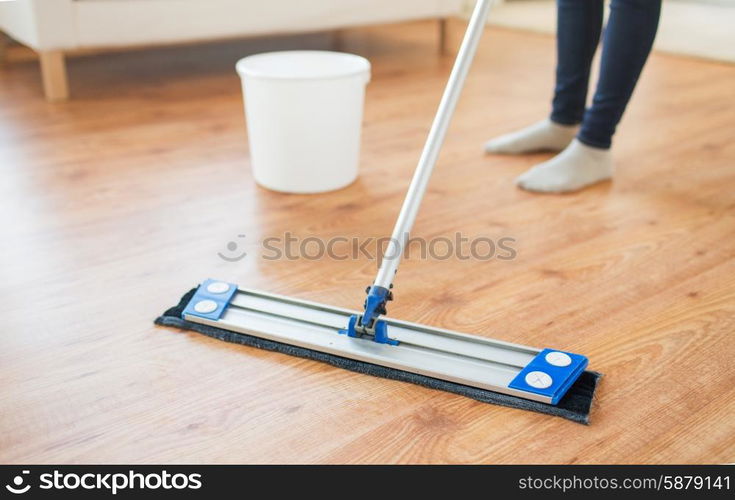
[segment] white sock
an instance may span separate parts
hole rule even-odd
[[[563,125],[552,122],[549,118],[515,132],[500,136],[486,143],[485,148],[486,153],[511,154],[519,154],[543,151],[561,151],[569,145],[576,135],[579,129],[578,125]]]
[[[519,187],[528,191],[554,193],[572,192],[611,178],[613,171],[612,155],[610,151],[585,145],[575,138],[570,145],[557,156],[546,162],[539,164],[520,176],[516,182]]]

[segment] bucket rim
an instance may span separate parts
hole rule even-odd
[[[291,81],[326,80],[352,77],[362,75],[370,75],[371,69],[371,64],[369,60],[359,55],[343,52],[319,50],[286,50],[282,51],[274,51],[256,54],[240,59],[236,65],[236,69],[241,78],[266,79],[270,80]],[[266,59],[281,58],[295,55],[302,56],[322,56],[338,58],[343,60],[348,60],[352,63],[352,67],[344,69],[335,69],[328,71],[287,75],[272,70],[268,70],[256,64]]]

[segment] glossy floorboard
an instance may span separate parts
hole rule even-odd
[[[370,57],[375,75],[368,92],[361,180],[343,191],[314,197],[282,195],[259,189],[252,183],[235,61],[242,55],[273,48],[329,48],[330,36],[322,35],[84,56],[69,59],[73,100],[62,105],[44,102],[35,62],[21,58],[0,70],[0,264],[3,328],[0,337],[0,461],[5,463],[114,462],[496,463],[735,462],[735,215],[734,66],[654,54],[616,141],[616,181],[573,196],[537,196],[514,189],[513,178],[548,155],[508,158],[481,155],[485,139],[541,118],[547,112],[554,62],[554,43],[551,37],[494,29],[487,34],[415,230],[416,238],[514,238],[515,260],[409,259],[400,271],[391,316],[533,346],[562,348],[590,356],[591,368],[605,373],[589,427],[542,415],[493,406],[399,382],[371,378],[300,359],[221,343],[201,336],[152,327],[152,320],[198,281],[211,276],[270,291],[351,308],[359,307],[376,268],[369,259],[265,260],[259,242],[268,237],[380,237],[389,234],[453,59],[436,55],[436,28],[429,22],[347,31],[344,49]],[[242,250],[249,255],[232,264],[217,255]],[[454,22],[449,33],[455,46],[463,27]]]

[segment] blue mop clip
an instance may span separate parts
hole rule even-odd
[[[221,319],[232,300],[238,289],[237,285],[216,280],[208,279],[201,284],[188,304],[182,314],[182,319],[188,315],[210,320],[217,321]]]
[[[588,364],[588,358],[581,355],[550,349],[544,349],[514,378],[507,387],[544,396],[551,398],[551,404],[556,405],[585,370]]]

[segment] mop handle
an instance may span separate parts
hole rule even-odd
[[[375,281],[374,286],[390,289],[401,260],[430,178],[436,163],[448,129],[484,30],[492,0],[478,0],[437,113],[417,168],[411,183]]]

